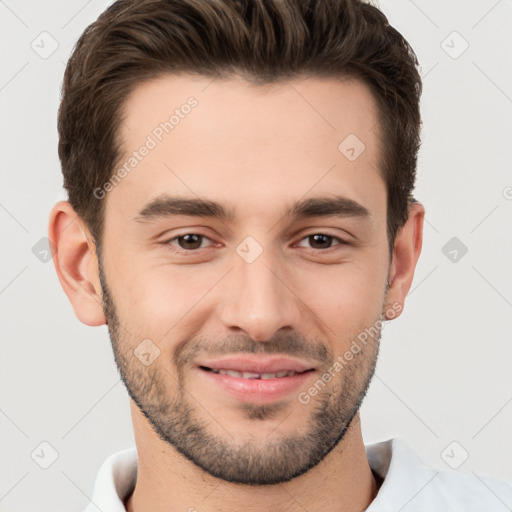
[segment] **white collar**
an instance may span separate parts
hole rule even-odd
[[[384,479],[377,496],[365,512],[509,512],[512,505],[512,484],[498,479],[468,475],[446,470],[435,470],[424,466],[411,448],[400,437],[366,446],[366,452],[371,469]],[[137,475],[137,455],[136,448],[132,447],[109,456],[101,466],[95,482],[92,500],[84,512],[126,512],[123,502],[135,487]]]

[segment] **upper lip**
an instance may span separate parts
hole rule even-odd
[[[284,371],[289,371],[302,372],[314,369],[314,366],[306,361],[280,356],[262,356],[248,355],[246,356],[227,356],[222,358],[211,360],[204,360],[197,363],[198,365],[212,369],[219,369],[258,373],[274,373]]]

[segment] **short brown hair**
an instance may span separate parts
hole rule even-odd
[[[372,90],[379,108],[382,155],[381,170],[387,185],[387,229],[391,249],[398,230],[408,218],[408,208],[415,180],[421,121],[419,103],[422,87],[416,55],[404,37],[390,25],[384,14],[375,7],[359,0],[117,0],[89,26],[79,39],[67,64],[62,89],[62,98],[58,116],[59,154],[66,188],[72,207],[86,223],[99,246],[102,234],[104,202],[92,192],[109,180],[122,152],[119,137],[120,113],[127,96],[142,82],[165,74],[188,72],[212,77],[238,74],[254,82],[265,84],[303,76],[330,77],[351,77],[362,80]]]

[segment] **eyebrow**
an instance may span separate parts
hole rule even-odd
[[[149,202],[138,214],[134,219],[140,222],[150,221],[156,219],[177,216],[209,217],[225,221],[233,221],[235,217],[233,210],[227,208],[215,201],[199,198],[162,195]],[[363,218],[371,216],[369,210],[355,200],[342,196],[334,196],[330,197],[319,197],[298,201],[293,204],[285,216],[291,217],[298,220],[306,218],[335,216],[344,217],[359,217]]]

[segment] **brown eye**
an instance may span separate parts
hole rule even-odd
[[[298,245],[302,247],[308,247],[312,249],[321,251],[323,250],[330,249],[338,245],[349,245],[349,242],[347,242],[343,239],[335,236],[322,233],[314,233],[305,237],[300,241]],[[302,244],[306,241],[307,246]]]
[[[319,249],[325,249],[331,247],[334,237],[328,235],[320,234],[315,234],[307,237],[312,248]]]
[[[204,239],[208,239],[203,235],[195,234],[191,233],[187,234],[177,237],[176,237],[169,241],[170,244],[175,241],[178,241],[179,248],[186,250],[193,250],[201,248],[202,243]]]

